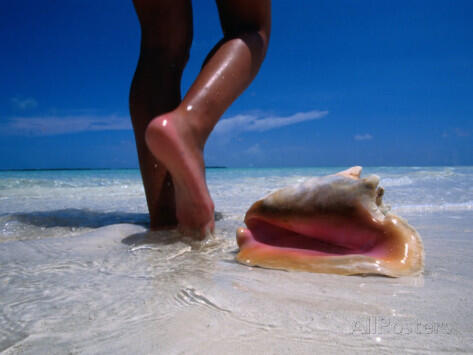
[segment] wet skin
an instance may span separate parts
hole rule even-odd
[[[270,0],[216,0],[224,37],[208,55],[201,70],[185,96],[181,101],[180,84],[182,73],[188,59],[192,38],[192,9],[190,0],[133,0],[141,26],[142,32],[140,57],[130,92],[130,109],[135,135],[141,170],[150,215],[151,229],[178,226],[180,230],[202,238],[214,229],[214,206],[206,185],[203,151],[207,138],[223,113],[250,83],[257,73],[265,55],[268,44],[270,28]]]

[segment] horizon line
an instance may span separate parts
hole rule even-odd
[[[205,169],[283,169],[287,168],[291,169],[310,168],[342,168],[354,166],[360,166],[365,168],[377,167],[375,168],[394,167],[400,168],[402,167],[411,168],[420,167],[418,168],[429,167],[473,167],[473,165],[454,164],[450,165],[439,164],[431,165],[365,165],[350,164],[346,165],[323,165],[317,166],[313,165],[299,166],[253,166],[249,167],[239,166],[232,167],[224,166],[206,166]],[[101,170],[139,170],[139,167],[111,167],[87,168],[80,167],[76,168],[8,168],[4,169],[0,167],[0,172],[17,171],[78,171]]]

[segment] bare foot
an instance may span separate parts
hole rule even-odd
[[[189,124],[190,118],[176,110],[155,118],[148,126],[146,130],[146,144],[155,157],[164,164],[171,174],[175,186],[176,210],[179,228],[183,232],[197,234],[198,239],[202,239],[214,229],[214,205],[208,191],[205,179],[205,169],[203,157],[203,147],[197,133],[192,130]]]

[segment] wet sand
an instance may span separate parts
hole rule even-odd
[[[397,279],[382,277],[343,276],[279,271],[245,267],[235,262],[236,244],[232,234],[241,222],[224,216],[217,224],[216,238],[203,245],[183,243],[170,232],[147,233],[145,227],[129,224],[110,225],[82,235],[35,240],[0,243],[0,289],[2,308],[0,315],[0,347],[5,354],[98,353],[301,353],[326,352],[375,353],[408,352],[416,353],[439,352],[473,352],[472,302],[470,295],[473,289],[472,230],[471,223],[473,211],[405,214],[423,237],[426,253],[426,265],[424,276]]]

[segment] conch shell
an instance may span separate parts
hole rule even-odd
[[[338,174],[312,178],[300,184],[281,189],[254,203],[245,215],[245,223],[248,228],[238,228],[237,233],[237,240],[240,250],[236,258],[240,262],[247,265],[268,268],[348,275],[359,274],[379,274],[394,277],[419,274],[423,271],[424,255],[422,240],[416,230],[401,218],[389,212],[382,202],[383,188],[379,187],[379,177],[374,175],[364,178],[360,178],[362,167],[353,167]]]

